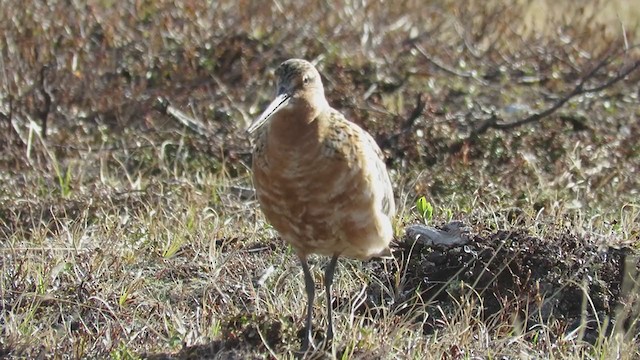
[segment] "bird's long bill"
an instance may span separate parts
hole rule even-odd
[[[284,93],[278,94],[276,98],[271,102],[267,108],[247,129],[247,133],[252,134],[263,125],[266,123],[269,118],[281,108],[287,105],[291,95],[285,92]]]

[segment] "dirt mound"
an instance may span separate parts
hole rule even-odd
[[[403,256],[407,260],[405,294],[419,293],[423,299],[436,302],[442,310],[451,307],[472,289],[481,307],[484,318],[517,316],[528,329],[540,323],[548,324],[552,322],[568,335],[585,323],[583,340],[594,341],[602,331],[610,332],[617,325],[629,330],[630,321],[617,315],[623,310],[625,305],[631,305],[633,292],[626,288],[632,282],[640,267],[640,262],[637,252],[629,248],[617,248],[600,243],[596,239],[565,233],[556,234],[548,238],[533,237],[525,228],[512,231],[497,231],[487,236],[473,235],[468,245],[447,249],[432,248],[417,243],[410,247],[409,242],[403,243]],[[439,311],[425,322],[425,332],[430,333],[437,329],[443,314]],[[624,324],[614,324],[621,319],[625,319]]]

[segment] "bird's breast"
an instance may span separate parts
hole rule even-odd
[[[392,236],[391,215],[385,212],[382,205],[387,185],[379,179],[382,174],[388,180],[384,166],[378,158],[373,162],[371,154],[375,157],[375,151],[366,147],[373,146],[356,126],[330,116],[315,123],[316,127],[292,140],[290,136],[276,136],[280,133],[270,126],[260,137],[254,149],[253,166],[253,179],[258,199],[265,217],[282,236],[288,242],[301,254],[315,253],[325,255],[342,254],[346,256],[365,259],[385,249]]]
[[[369,226],[368,221],[376,218],[373,212],[373,194],[366,178],[362,176],[360,169],[352,163],[326,154],[326,149],[316,147],[297,151],[273,149],[267,153],[264,163],[269,165],[254,167],[254,183],[259,201],[266,218],[284,238],[300,251],[330,255],[333,250],[322,251],[335,248],[337,243],[349,237],[348,233],[362,227]]]

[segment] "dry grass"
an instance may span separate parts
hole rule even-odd
[[[387,154],[400,206],[397,259],[385,263],[341,261],[336,277],[336,340],[327,357],[374,359],[549,358],[594,359],[639,357],[638,249],[640,245],[640,153],[639,70],[604,90],[571,98],[556,114],[508,131],[493,129],[474,135],[473,130],[490,113],[507,122],[546,108],[567,92],[607,54],[620,53],[586,83],[595,87],[638,60],[639,13],[632,1],[568,3],[546,2],[547,12],[525,4],[406,1],[392,6],[382,2],[293,2],[184,2],[162,1],[24,2],[1,0],[0,55],[0,262],[0,355],[12,358],[291,358],[298,347],[305,301],[301,272],[293,254],[265,222],[249,189],[249,145],[241,130],[270,98],[273,67],[288,57],[302,57],[319,62],[331,103],[373,133]],[[418,196],[426,196],[435,208],[431,223],[440,224],[454,218],[471,225],[474,244],[447,252],[409,247],[402,237],[402,226],[424,220],[413,208]],[[447,265],[488,248],[493,255],[480,268],[494,271],[489,285],[479,288],[481,276],[470,268],[453,267],[438,284],[430,262],[441,259]],[[162,96],[206,125],[206,134],[195,134],[153,108],[157,96]],[[513,273],[515,268],[540,269],[547,258],[565,267],[533,281],[529,272]],[[518,263],[537,240],[538,263]],[[572,314],[554,312],[559,300]],[[313,268],[317,278],[324,260],[317,258]],[[576,253],[575,243],[592,250]],[[503,264],[504,252],[516,260]],[[543,290],[547,281],[554,284],[550,293]],[[504,279],[521,279],[521,284],[506,283]]]

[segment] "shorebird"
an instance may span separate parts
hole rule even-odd
[[[307,261],[309,254],[325,255],[331,258],[325,270],[324,284],[326,289],[327,317],[326,344],[333,338],[331,287],[337,261],[340,256],[364,260],[374,257],[388,257],[392,254],[388,246],[393,236],[392,220],[395,214],[395,204],[391,182],[380,149],[372,137],[358,125],[347,120],[343,115],[328,104],[319,72],[310,62],[299,59],[291,59],[282,63],[275,72],[277,79],[277,95],[266,109],[246,130],[253,138],[253,180],[258,200],[264,215],[285,241],[291,245],[301,262],[308,299],[305,330],[301,351],[306,352],[310,345],[314,348],[312,336],[312,314],[315,286]]]

